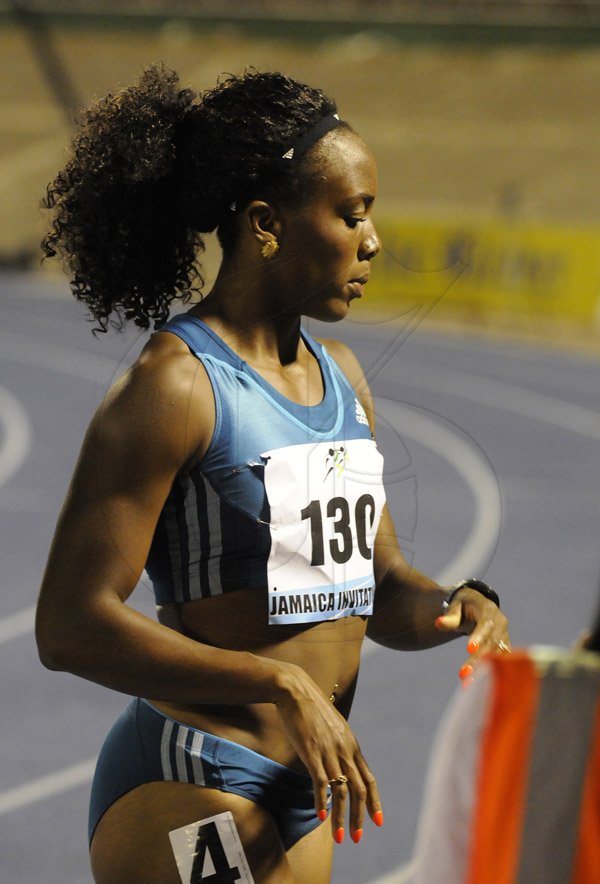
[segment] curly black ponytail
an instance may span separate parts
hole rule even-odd
[[[185,302],[204,284],[197,258],[205,246],[201,234],[217,229],[225,253],[234,248],[240,207],[253,196],[277,193],[296,200],[307,195],[310,159],[304,159],[283,176],[274,163],[296,139],[322,117],[335,111],[335,104],[320,91],[277,73],[249,72],[240,77],[230,76],[199,98],[192,90],[180,88],[177,75],[158,64],[147,69],[137,83],[92,105],[82,116],[68,163],[48,187],[44,207],[54,210],[53,226],[41,244],[45,257],[61,256],[70,275],[73,295],[86,304],[102,331],[130,319],[141,328],[160,327],[168,317],[171,302],[176,298]],[[239,212],[230,211],[234,201]]]

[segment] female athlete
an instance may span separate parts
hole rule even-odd
[[[51,669],[66,670],[135,697],[106,737],[93,783],[89,826],[93,874],[98,884],[195,881],[324,882],[330,880],[333,844],[348,835],[358,844],[368,815],[377,826],[384,822],[377,785],[348,723],[364,636],[397,649],[421,649],[469,633],[472,665],[486,652],[508,649],[507,622],[488,586],[475,580],[449,591],[411,568],[402,557],[384,501],[381,456],[376,448],[373,403],[355,356],[341,342],[314,340],[301,326],[301,315],[332,323],[344,318],[362,293],[381,245],[371,215],[378,185],[373,155],[324,94],[278,73],[251,73],[225,79],[202,96],[181,88],[175,74],[155,65],[136,84],[104,98],[85,111],[66,166],[49,187],[46,204],[55,214],[43,251],[64,258],[75,296],[88,306],[101,331],[128,320],[156,331],[133,366],[110,390],[91,422],[57,527],[39,600],[36,634],[42,662]],[[167,322],[173,298],[185,303],[199,283],[202,235],[216,229],[224,257],[210,294]],[[156,594],[158,623],[126,604],[145,568]]]

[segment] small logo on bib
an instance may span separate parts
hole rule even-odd
[[[339,478],[343,472],[346,465],[347,458],[347,454],[343,445],[338,448],[329,448],[325,463],[326,471],[324,478],[324,482],[334,469],[336,474]]]
[[[358,399],[355,399],[355,412],[356,420],[359,424],[368,425],[368,420],[364,409],[362,405]]]

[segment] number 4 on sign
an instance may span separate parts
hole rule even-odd
[[[225,812],[170,832],[169,835],[181,881],[185,884],[249,884],[254,884],[240,838],[231,813]]]
[[[199,826],[196,848],[196,853],[191,871],[190,884],[233,884],[241,879],[238,867],[230,867],[215,822],[212,822]]]

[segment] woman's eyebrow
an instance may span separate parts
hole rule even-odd
[[[372,204],[376,197],[367,193],[360,193],[351,197],[344,199],[342,203],[343,206],[346,207],[354,206],[357,202],[363,202],[365,210]]]

